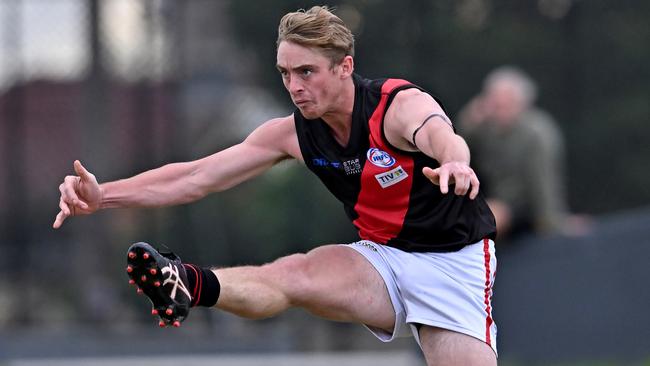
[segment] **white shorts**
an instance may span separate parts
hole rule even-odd
[[[497,263],[493,241],[486,239],[455,252],[445,253],[411,253],[365,240],[346,245],[364,256],[380,274],[386,285],[395,311],[396,319],[395,327],[392,334],[377,328],[366,326],[376,337],[387,343],[397,337],[414,335],[419,345],[417,325],[422,324],[446,329],[469,335],[485,342],[497,353],[496,342],[497,328],[492,318],[491,298]]]

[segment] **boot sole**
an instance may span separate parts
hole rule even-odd
[[[163,268],[175,265],[172,261],[164,257],[155,249],[146,243],[140,242],[132,245],[127,252],[127,274],[130,279],[129,283],[136,286],[138,293],[144,293],[149,299],[152,305],[152,315],[156,315],[160,317],[159,325],[162,327],[171,326],[179,327],[181,322],[187,317],[189,310],[189,305],[184,305],[174,300],[169,293],[170,284],[165,284],[165,277],[163,274]]]

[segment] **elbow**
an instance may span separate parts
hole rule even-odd
[[[200,200],[205,197],[210,193],[215,191],[214,187],[210,187],[206,182],[203,171],[196,165],[189,173],[187,177],[188,179],[183,180],[183,186],[178,188],[182,193],[181,195],[183,203],[188,203]]]
[[[220,184],[215,182],[211,181],[201,174],[199,173],[197,174],[192,174],[192,176],[188,183],[184,187],[185,191],[185,195],[189,203],[200,200],[212,193],[222,191],[223,189]]]

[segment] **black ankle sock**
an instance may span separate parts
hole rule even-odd
[[[192,295],[191,307],[200,306],[211,307],[215,305],[218,299],[220,292],[220,284],[216,276],[210,268],[204,268],[191,264],[182,264],[185,268],[188,280],[189,289]]]

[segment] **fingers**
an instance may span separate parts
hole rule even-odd
[[[63,183],[59,187],[61,194],[61,198],[66,204],[76,206],[83,209],[88,209],[88,204],[79,198],[77,194],[77,190],[80,183],[80,177],[74,176],[66,176]]]
[[[62,197],[60,200],[59,206],[62,214],[66,216],[70,216],[71,214],[71,210],[63,199]]]
[[[443,194],[447,194],[449,190],[448,186],[449,184],[449,171],[446,169],[437,168],[436,170],[438,171],[439,181],[438,185],[439,185],[441,193]]]
[[[59,187],[61,195],[61,199],[65,202],[69,204],[73,204],[79,200],[74,188],[77,184],[79,178],[74,176],[66,176],[63,183]]]
[[[79,177],[85,181],[90,181],[94,179],[94,175],[93,175],[86,169],[83,166],[79,160],[75,160],[73,165],[76,173]]]
[[[422,172],[432,183],[440,186],[440,191],[443,195],[448,193],[450,184],[454,184],[454,193],[457,195],[467,195],[469,191],[469,198],[473,200],[478,196],[480,183],[474,171],[465,163],[457,163],[453,162],[444,164],[436,169],[432,169],[427,167],[423,168]]]
[[[449,176],[446,170],[440,168],[432,169],[428,167],[424,167],[422,171],[425,176],[434,184],[440,186],[441,193],[446,194],[448,191],[448,186]]]
[[[424,167],[422,170],[423,175],[433,182],[434,184],[438,185],[439,177],[437,171],[429,167]]]
[[[455,188],[454,193],[457,195],[465,195],[469,192],[472,185],[473,179],[475,176],[474,172],[468,167],[462,170],[454,174]]]
[[[98,185],[94,175],[84,168],[79,160],[75,160],[73,166],[77,176],[70,175],[65,177],[63,183],[59,185],[60,197],[59,206],[60,210],[55,219],[53,224],[53,228],[58,229],[67,218],[74,215],[87,212],[89,205],[85,200],[80,198],[80,193],[82,196],[87,189],[84,187]]]
[[[469,197],[472,200],[476,198],[479,192],[480,183],[476,175],[474,174],[471,179],[471,189]]]
[[[53,224],[53,228],[56,229],[60,228],[63,222],[66,218],[67,217],[62,210],[57,215]]]
[[[53,224],[53,228],[56,229],[60,228],[63,222],[67,217],[71,216],[72,212],[64,200],[61,197],[59,205],[60,209],[59,213],[57,215]]]
[[[64,198],[60,198],[60,200],[59,204],[60,210],[56,217],[54,222],[53,224],[53,228],[56,229],[60,228],[63,222],[67,217],[72,216],[73,216],[75,212],[74,208],[71,209],[68,205],[63,199]]]

